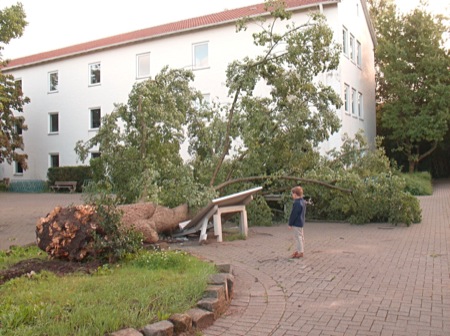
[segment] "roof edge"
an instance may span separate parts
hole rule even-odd
[[[216,27],[236,22],[243,17],[253,17],[268,16],[270,13],[264,10],[264,3],[260,3],[240,8],[227,10],[198,17],[186,19],[124,33],[68,46],[61,48],[9,60],[13,64],[4,66],[2,71],[7,72],[14,70],[25,68],[56,61],[88,54],[110,49],[121,47],[164,37],[212,27]],[[184,28],[171,30],[160,33],[132,38],[125,38],[129,35],[139,34],[152,29],[163,29],[171,26],[187,24],[195,20],[210,18],[216,15],[225,14],[225,13],[236,12],[235,16],[230,19],[221,20],[207,24],[198,24]],[[327,0],[323,1],[311,0],[311,2],[304,4],[299,4],[304,1],[297,1],[293,0],[291,6],[286,9],[290,11],[295,11],[323,5],[336,4],[342,0]],[[237,12],[254,10],[258,11],[252,15],[238,15]],[[123,38],[123,40],[116,42],[107,43],[107,40]],[[368,7],[363,6],[366,12]]]
[[[374,47],[374,49],[377,45],[377,41],[375,29],[373,25],[367,5],[367,1],[365,0],[361,0],[361,2],[364,14],[366,18],[366,22],[371,36],[373,41]]]

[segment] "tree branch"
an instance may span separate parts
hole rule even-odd
[[[221,157],[220,157],[210,181],[210,186],[212,187],[225,158],[228,153],[230,147],[231,139],[230,141],[231,133],[231,126],[234,113],[235,106],[239,96],[240,95],[241,87],[239,87],[236,92],[230,109],[228,118],[227,129],[225,137],[225,141],[224,146]]]
[[[212,176],[210,182],[210,186],[213,186],[221,167],[226,156],[228,154],[231,142],[231,126],[234,115],[236,104],[239,98],[242,88],[242,83],[236,90],[234,97],[233,102],[229,111],[225,141],[222,153],[215,168]],[[270,62],[282,57],[288,53],[286,52],[281,54],[270,57],[275,47],[285,38],[290,34],[306,27],[312,25],[309,21],[304,24],[294,28],[284,33],[280,39],[280,40],[272,44],[273,40],[271,40],[271,44],[269,48],[266,52],[264,57],[258,61],[249,65],[248,64],[244,74],[248,72],[248,70],[261,65],[265,63]],[[272,29],[269,34],[273,39],[273,30],[276,19],[276,17],[273,21]]]
[[[353,190],[335,186],[326,182],[310,179],[302,178],[291,176],[270,176],[264,175],[266,176],[255,176],[240,178],[235,179],[227,181],[216,186],[214,190],[218,191],[230,185],[238,183],[248,182],[262,180],[275,179],[297,181],[301,182],[321,185],[328,188],[351,194]]]
[[[437,147],[438,143],[439,142],[435,141],[430,149],[418,157],[418,162],[420,161],[431,154]]]
[[[232,165],[229,171],[225,180],[226,181],[230,180],[231,178],[231,176],[235,168],[237,162],[239,162],[243,160],[247,154],[249,152],[245,151],[240,155]]]

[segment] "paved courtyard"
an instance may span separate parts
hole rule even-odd
[[[46,216],[55,206],[67,206],[73,204],[82,204],[82,194],[56,193],[26,193],[0,192],[0,250],[6,249],[11,245],[23,245],[35,242],[35,226],[38,219]]]
[[[450,180],[436,184],[433,196],[420,197],[420,203],[423,210],[423,223],[410,226],[393,227],[387,224],[375,224],[356,226],[340,223],[307,222],[305,228],[306,247],[304,260],[289,260],[293,245],[290,232],[286,226],[266,228],[251,228],[248,240],[210,244],[185,248],[217,263],[229,262],[234,265],[237,283],[235,297],[227,314],[205,331],[204,335],[271,335],[275,336],[352,335],[450,336],[450,275],[449,271],[450,237]]]
[[[372,224],[360,226],[338,223],[307,222],[305,229],[306,242],[305,259],[288,260],[293,248],[291,233],[285,225],[267,228],[250,228],[248,240],[218,243],[211,241],[204,245],[176,246],[217,263],[229,263],[233,264],[236,283],[235,296],[227,313],[216,321],[213,326],[203,331],[204,335],[247,335],[260,336],[264,335],[283,336],[343,335],[446,336],[450,335],[450,179],[436,184],[432,196],[420,197],[423,219],[421,224],[394,227],[387,224]],[[24,194],[0,193],[0,250],[12,244],[25,244],[34,241],[34,226],[37,219],[47,214],[54,206],[81,202],[80,195],[58,194]]]

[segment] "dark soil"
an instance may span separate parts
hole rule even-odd
[[[98,267],[102,265],[100,261],[76,262],[72,262],[60,260],[45,260],[37,258],[23,260],[15,264],[4,270],[0,270],[0,285],[1,285],[10,280],[21,276],[29,274],[33,271],[36,274],[44,270],[47,271],[52,272],[60,276],[78,272],[89,274],[95,272]]]

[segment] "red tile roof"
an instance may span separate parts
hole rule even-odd
[[[18,68],[82,54],[138,42],[154,38],[201,28],[233,22],[243,17],[260,15],[265,13],[264,3],[244,7],[225,11],[157,26],[122,34],[74,45],[50,51],[23,57],[11,60],[8,65],[4,70],[11,70],[14,68]],[[326,1],[316,0],[285,0],[287,7],[292,10],[299,8],[322,4],[339,2],[341,0],[330,0]]]

